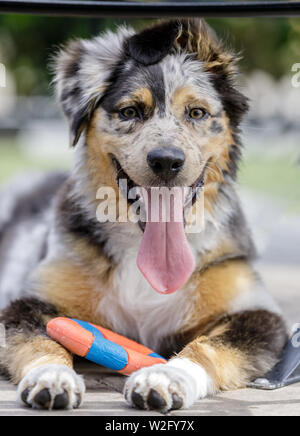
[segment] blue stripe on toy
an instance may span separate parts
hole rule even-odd
[[[89,351],[89,352],[85,358],[97,364],[113,370],[119,371],[125,368],[128,363],[128,356],[126,351],[123,347],[104,338],[101,332],[90,324],[86,322],[73,319],[79,325],[89,331],[94,335],[94,341]]]
[[[94,336],[101,335],[102,338],[104,339],[104,338],[101,332],[89,323],[87,322],[75,319],[71,319],[85,329],[92,333]]]
[[[163,358],[163,357],[158,354],[154,352],[148,355],[148,356],[161,359],[165,360],[167,360]]]

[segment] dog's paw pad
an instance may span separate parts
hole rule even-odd
[[[172,410],[177,410],[182,408],[183,406],[183,400],[178,394],[174,393],[172,395]]]
[[[69,395],[67,391],[65,391],[61,394],[56,396],[54,401],[53,408],[54,409],[56,410],[65,409],[68,407],[69,401]]]
[[[147,400],[148,407],[153,410],[163,410],[166,408],[167,404],[166,400],[165,400],[161,394],[154,389],[151,389],[148,395]]]
[[[49,391],[49,389],[45,388],[43,389],[37,393],[33,399],[33,402],[41,408],[46,409],[50,409],[51,403],[51,395]]]
[[[146,408],[146,404],[143,398],[143,396],[138,393],[134,391],[132,394],[131,399],[133,403],[136,407],[140,409],[144,409]]]
[[[144,368],[131,375],[126,384],[125,389],[125,398],[130,405],[137,408],[147,410],[155,410],[162,413],[166,413],[171,410],[177,410],[185,406],[187,391],[186,381],[180,370],[172,368],[168,368],[164,365],[156,365],[150,368]]]
[[[30,390],[31,389],[27,388],[23,390],[21,394],[21,399],[24,404],[28,406],[30,406],[30,405],[27,401],[30,391]]]
[[[81,405],[85,388],[82,378],[69,368],[62,365],[45,365],[31,370],[23,379],[20,384],[18,390],[18,395],[19,401],[30,407],[41,409],[52,410],[73,409],[77,408]]]

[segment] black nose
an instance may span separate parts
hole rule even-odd
[[[149,165],[153,172],[157,175],[163,176],[165,178],[171,178],[176,176],[182,169],[184,165],[185,161],[185,155],[183,151],[175,147],[158,147],[149,152],[147,158],[148,165]]]

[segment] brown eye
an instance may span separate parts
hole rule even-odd
[[[207,112],[203,109],[199,108],[193,108],[195,109],[191,109],[189,113],[189,117],[192,119],[199,120],[205,117],[206,113]]]
[[[120,110],[121,119],[122,118],[126,120],[132,120],[138,117],[138,112],[136,108],[134,107],[127,107]]]

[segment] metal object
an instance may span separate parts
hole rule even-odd
[[[29,14],[57,16],[81,16],[97,18],[98,17],[115,17],[130,18],[144,17],[151,18],[174,17],[194,17],[196,16],[207,17],[283,17],[300,16],[300,1],[294,1],[215,1],[164,1],[158,2],[128,1],[110,1],[48,0],[0,0],[0,13],[8,13]]]
[[[294,334],[293,334],[286,347],[284,351],[280,361],[265,377],[257,379],[249,384],[248,387],[257,389],[270,390],[280,389],[281,388],[295,383],[300,382],[300,325]]]

